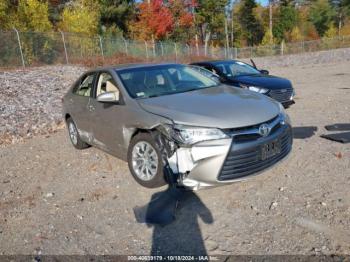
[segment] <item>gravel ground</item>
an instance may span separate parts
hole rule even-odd
[[[187,200],[180,203],[175,222],[165,227],[151,226],[136,222],[133,207],[146,205],[153,195],[162,190],[149,190],[138,186],[129,173],[126,163],[93,148],[81,151],[73,149],[64,130],[4,147],[0,151],[0,254],[186,254],[190,253],[229,254],[350,254],[350,146],[322,139],[318,135],[326,133],[325,125],[337,123],[350,123],[349,109],[350,105],[350,62],[282,68],[269,68],[271,73],[287,77],[293,81],[297,93],[296,104],[288,110],[296,130],[293,151],[287,160],[261,175],[244,182],[189,194]],[[71,68],[73,74],[79,69]],[[60,79],[67,77],[61,73]]]
[[[51,133],[62,127],[61,104],[61,98],[66,91],[74,81],[84,70],[82,67],[65,66],[50,66],[46,67],[40,67],[31,69],[0,72],[1,93],[0,98],[0,117],[1,121],[0,130],[0,145],[15,143],[32,137],[37,134]]]

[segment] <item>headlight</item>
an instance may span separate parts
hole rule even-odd
[[[169,137],[183,144],[188,144],[188,145],[203,141],[219,139],[228,138],[228,136],[220,130],[216,128],[207,128],[188,126],[183,125],[179,125],[175,124],[177,125],[163,125],[163,129]]]
[[[270,90],[265,88],[255,86],[251,86],[243,84],[240,84],[240,87],[252,91],[264,94],[268,92]]]
[[[280,102],[279,104],[279,109],[280,113],[279,113],[281,121],[282,126],[283,125],[286,124],[286,123],[291,125],[291,123],[290,119],[283,106]]]
[[[293,100],[296,94],[294,88],[291,96],[290,99],[291,100]]]

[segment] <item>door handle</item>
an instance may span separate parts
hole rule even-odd
[[[93,112],[95,109],[95,107],[91,105],[89,105],[88,108],[90,112]]]

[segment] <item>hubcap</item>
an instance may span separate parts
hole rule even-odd
[[[141,141],[137,143],[136,143],[133,149],[132,154],[132,164],[133,170],[139,179],[143,180],[144,181],[148,181],[155,177],[157,173],[158,165],[158,157],[156,152],[153,146],[147,142]]]
[[[78,136],[77,130],[75,126],[72,122],[70,122],[68,127],[69,131],[69,135],[71,140],[74,145],[76,145],[77,144]]]

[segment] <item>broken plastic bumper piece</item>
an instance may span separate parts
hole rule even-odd
[[[231,183],[243,180],[250,176],[258,174],[273,166],[288,155],[292,147],[292,133],[290,124],[281,124],[272,130],[268,136],[264,137],[252,134],[246,135],[236,135],[226,138],[199,142],[189,147],[179,147],[175,152],[168,160],[170,167],[174,173],[181,174],[179,183],[188,188],[195,190],[202,188],[222,185],[226,183]]]

